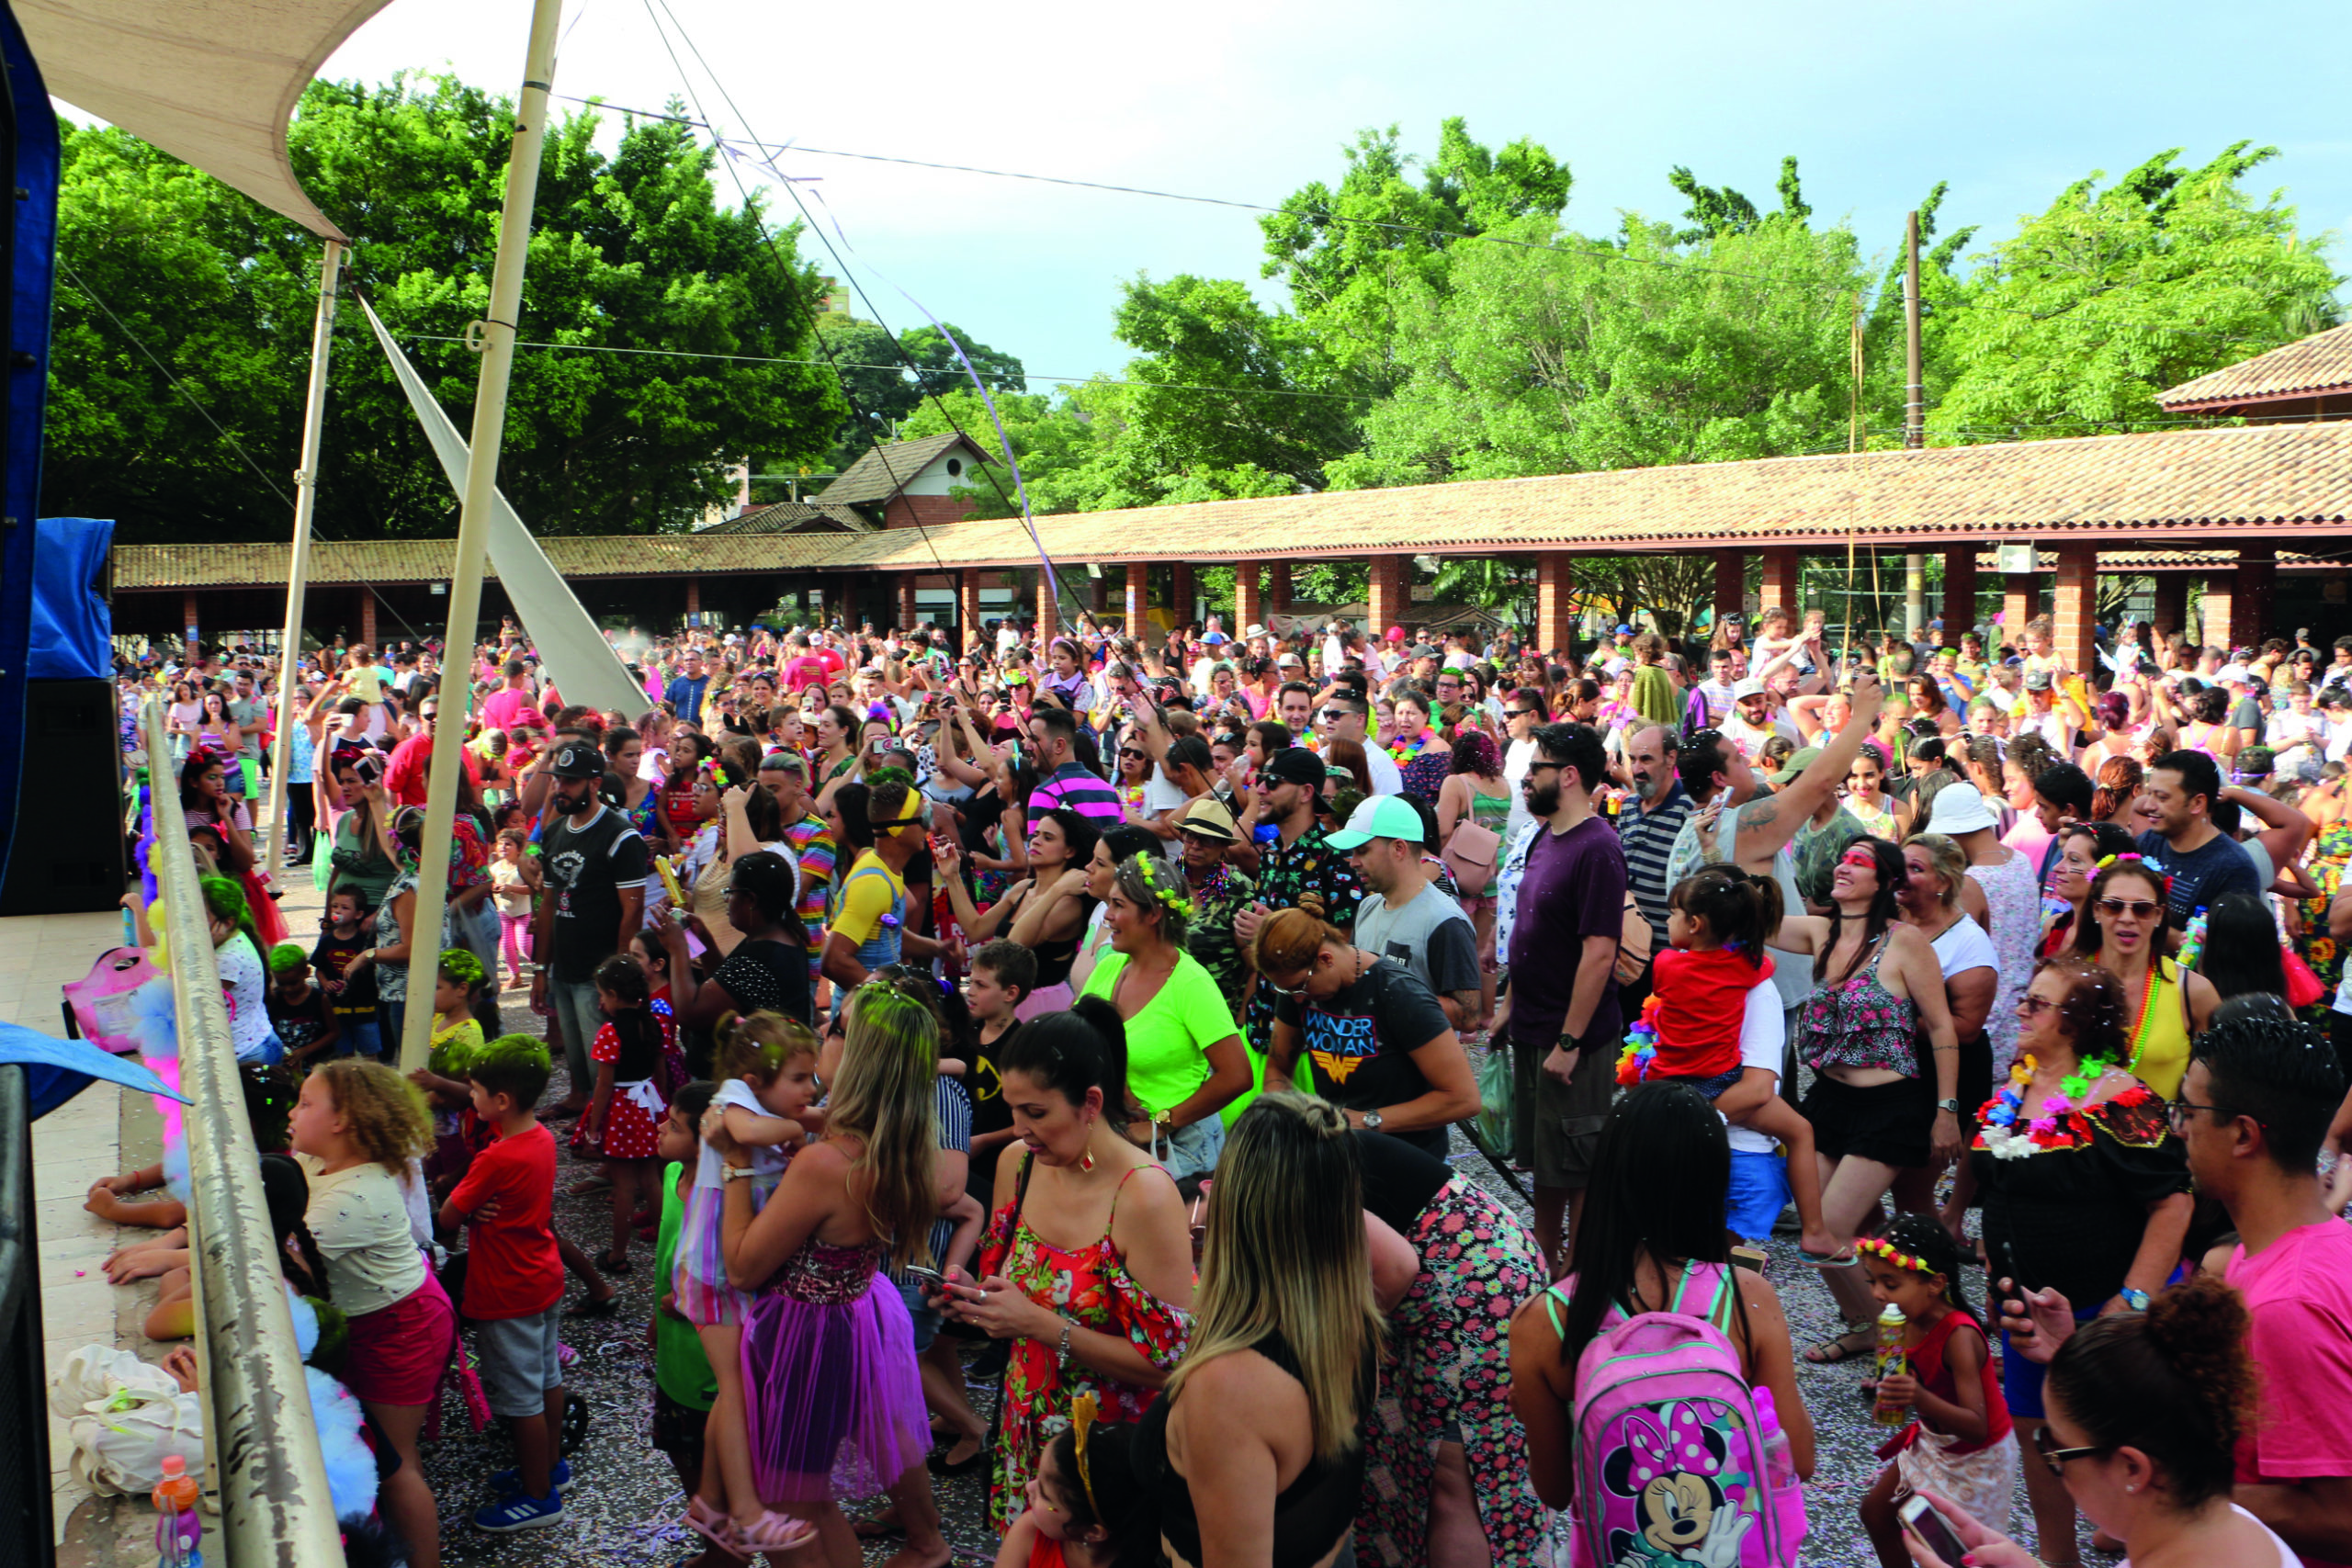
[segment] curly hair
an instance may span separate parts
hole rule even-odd
[[[1493,739],[1481,730],[1465,728],[1458,733],[1452,749],[1451,771],[1458,774],[1470,774],[1484,779],[1494,779],[1501,776],[1501,762]]]
[[[2056,972],[2067,982],[2067,992],[2058,1004],[2056,1015],[2061,1027],[2070,1037],[2079,1061],[2101,1056],[2114,1061],[2125,1056],[2124,1000],[2120,983],[2112,974],[2087,958],[2073,953],[2060,953],[2039,961],[2033,973],[2036,979],[2045,972]]]
[[[396,1177],[402,1175],[411,1157],[421,1157],[435,1146],[432,1122],[421,1092],[393,1068],[381,1063],[357,1058],[341,1058],[314,1066],[310,1077],[322,1081],[356,1149]]]
[[[2146,1313],[2098,1317],[2067,1339],[2049,1366],[2048,1391],[2100,1449],[2130,1446],[2143,1451],[2163,1472],[2162,1487],[2174,1508],[2188,1509],[2231,1492],[2234,1472],[2233,1452],[2239,1434],[2256,1417],[2258,1375],[2246,1346],[2251,1315],[2236,1289],[2209,1275],[2195,1275],[2152,1299]]]

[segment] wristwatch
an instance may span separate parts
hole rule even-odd
[[[750,1179],[756,1175],[755,1168],[749,1167],[725,1166],[723,1169],[724,1181],[730,1182],[741,1179]]]
[[[1378,1131],[1383,1127],[1385,1119],[1381,1111],[1377,1110],[1363,1112],[1362,1125],[1364,1130]]]
[[[1956,1098],[1940,1100],[1936,1102],[1936,1108],[1939,1111],[1949,1112],[1956,1116],[1961,1113],[1962,1108],[1960,1100]]]
[[[2150,1292],[2125,1285],[2117,1294],[2132,1312],[2144,1314],[2148,1309],[2151,1301]]]

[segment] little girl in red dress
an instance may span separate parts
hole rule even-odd
[[[607,958],[594,974],[600,1007],[607,1021],[599,1029],[590,1054],[598,1069],[594,1097],[582,1122],[585,1142],[601,1149],[604,1170],[609,1179],[614,1224],[612,1248],[594,1259],[598,1269],[613,1275],[631,1272],[628,1253],[639,1209],[649,1200],[658,1201],[660,1126],[669,1105],[661,1079],[661,1067],[671,1032],[670,1020],[651,1010],[647,974],[635,957],[623,953]]]

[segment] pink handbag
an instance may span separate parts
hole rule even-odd
[[[61,987],[76,1030],[84,1039],[112,1054],[131,1055],[137,1052],[133,992],[160,975],[140,947],[117,947],[101,955],[85,977]]]

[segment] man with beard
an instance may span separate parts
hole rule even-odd
[[[532,952],[541,965],[532,980],[532,1010],[555,1016],[562,1033],[570,1085],[559,1115],[572,1116],[585,1109],[594,1079],[588,1051],[604,1021],[593,976],[598,965],[614,953],[626,952],[642,922],[649,863],[646,840],[623,815],[607,807],[597,787],[605,776],[605,757],[594,741],[575,739],[559,747],[550,766],[554,816],[545,830],[542,855],[547,888],[537,910]]]
[[[1274,824],[1276,837],[1261,844],[1256,900],[1236,913],[1233,922],[1234,938],[1242,954],[1253,953],[1258,931],[1264,919],[1279,908],[1304,908],[1341,931],[1350,932],[1363,891],[1347,856],[1330,846],[1315,816],[1326,771],[1321,758],[1301,746],[1274,752],[1261,773],[1251,805],[1237,826],[1237,842],[1253,840],[1260,822]],[[1251,1055],[1253,1079],[1260,1076],[1271,1043],[1275,998],[1262,983],[1253,991],[1245,1018],[1245,1041]]]
[[[1627,880],[1625,857],[1616,834],[1593,809],[1592,794],[1605,780],[1605,752],[1601,737],[1589,726],[1553,723],[1536,730],[1537,752],[1523,787],[1536,829],[1519,886],[1509,957],[1511,977],[1510,1034],[1514,1073],[1513,1155],[1533,1169],[1534,1231],[1555,1277],[1565,1269],[1564,1215],[1574,1221],[1613,1096],[1615,1061],[1623,1032],[1612,970],[1621,941]]]
[[[1673,766],[1674,748],[1671,731],[1655,724],[1636,729],[1627,743],[1627,763],[1635,798],[1634,809],[1622,809],[1616,824],[1631,890],[1643,916],[1652,929],[1652,953],[1666,942],[1669,884],[1666,875],[1669,850],[1695,805],[1676,776]],[[1620,1005],[1629,1012],[1637,1009],[1649,989],[1646,972],[1624,987]]]

